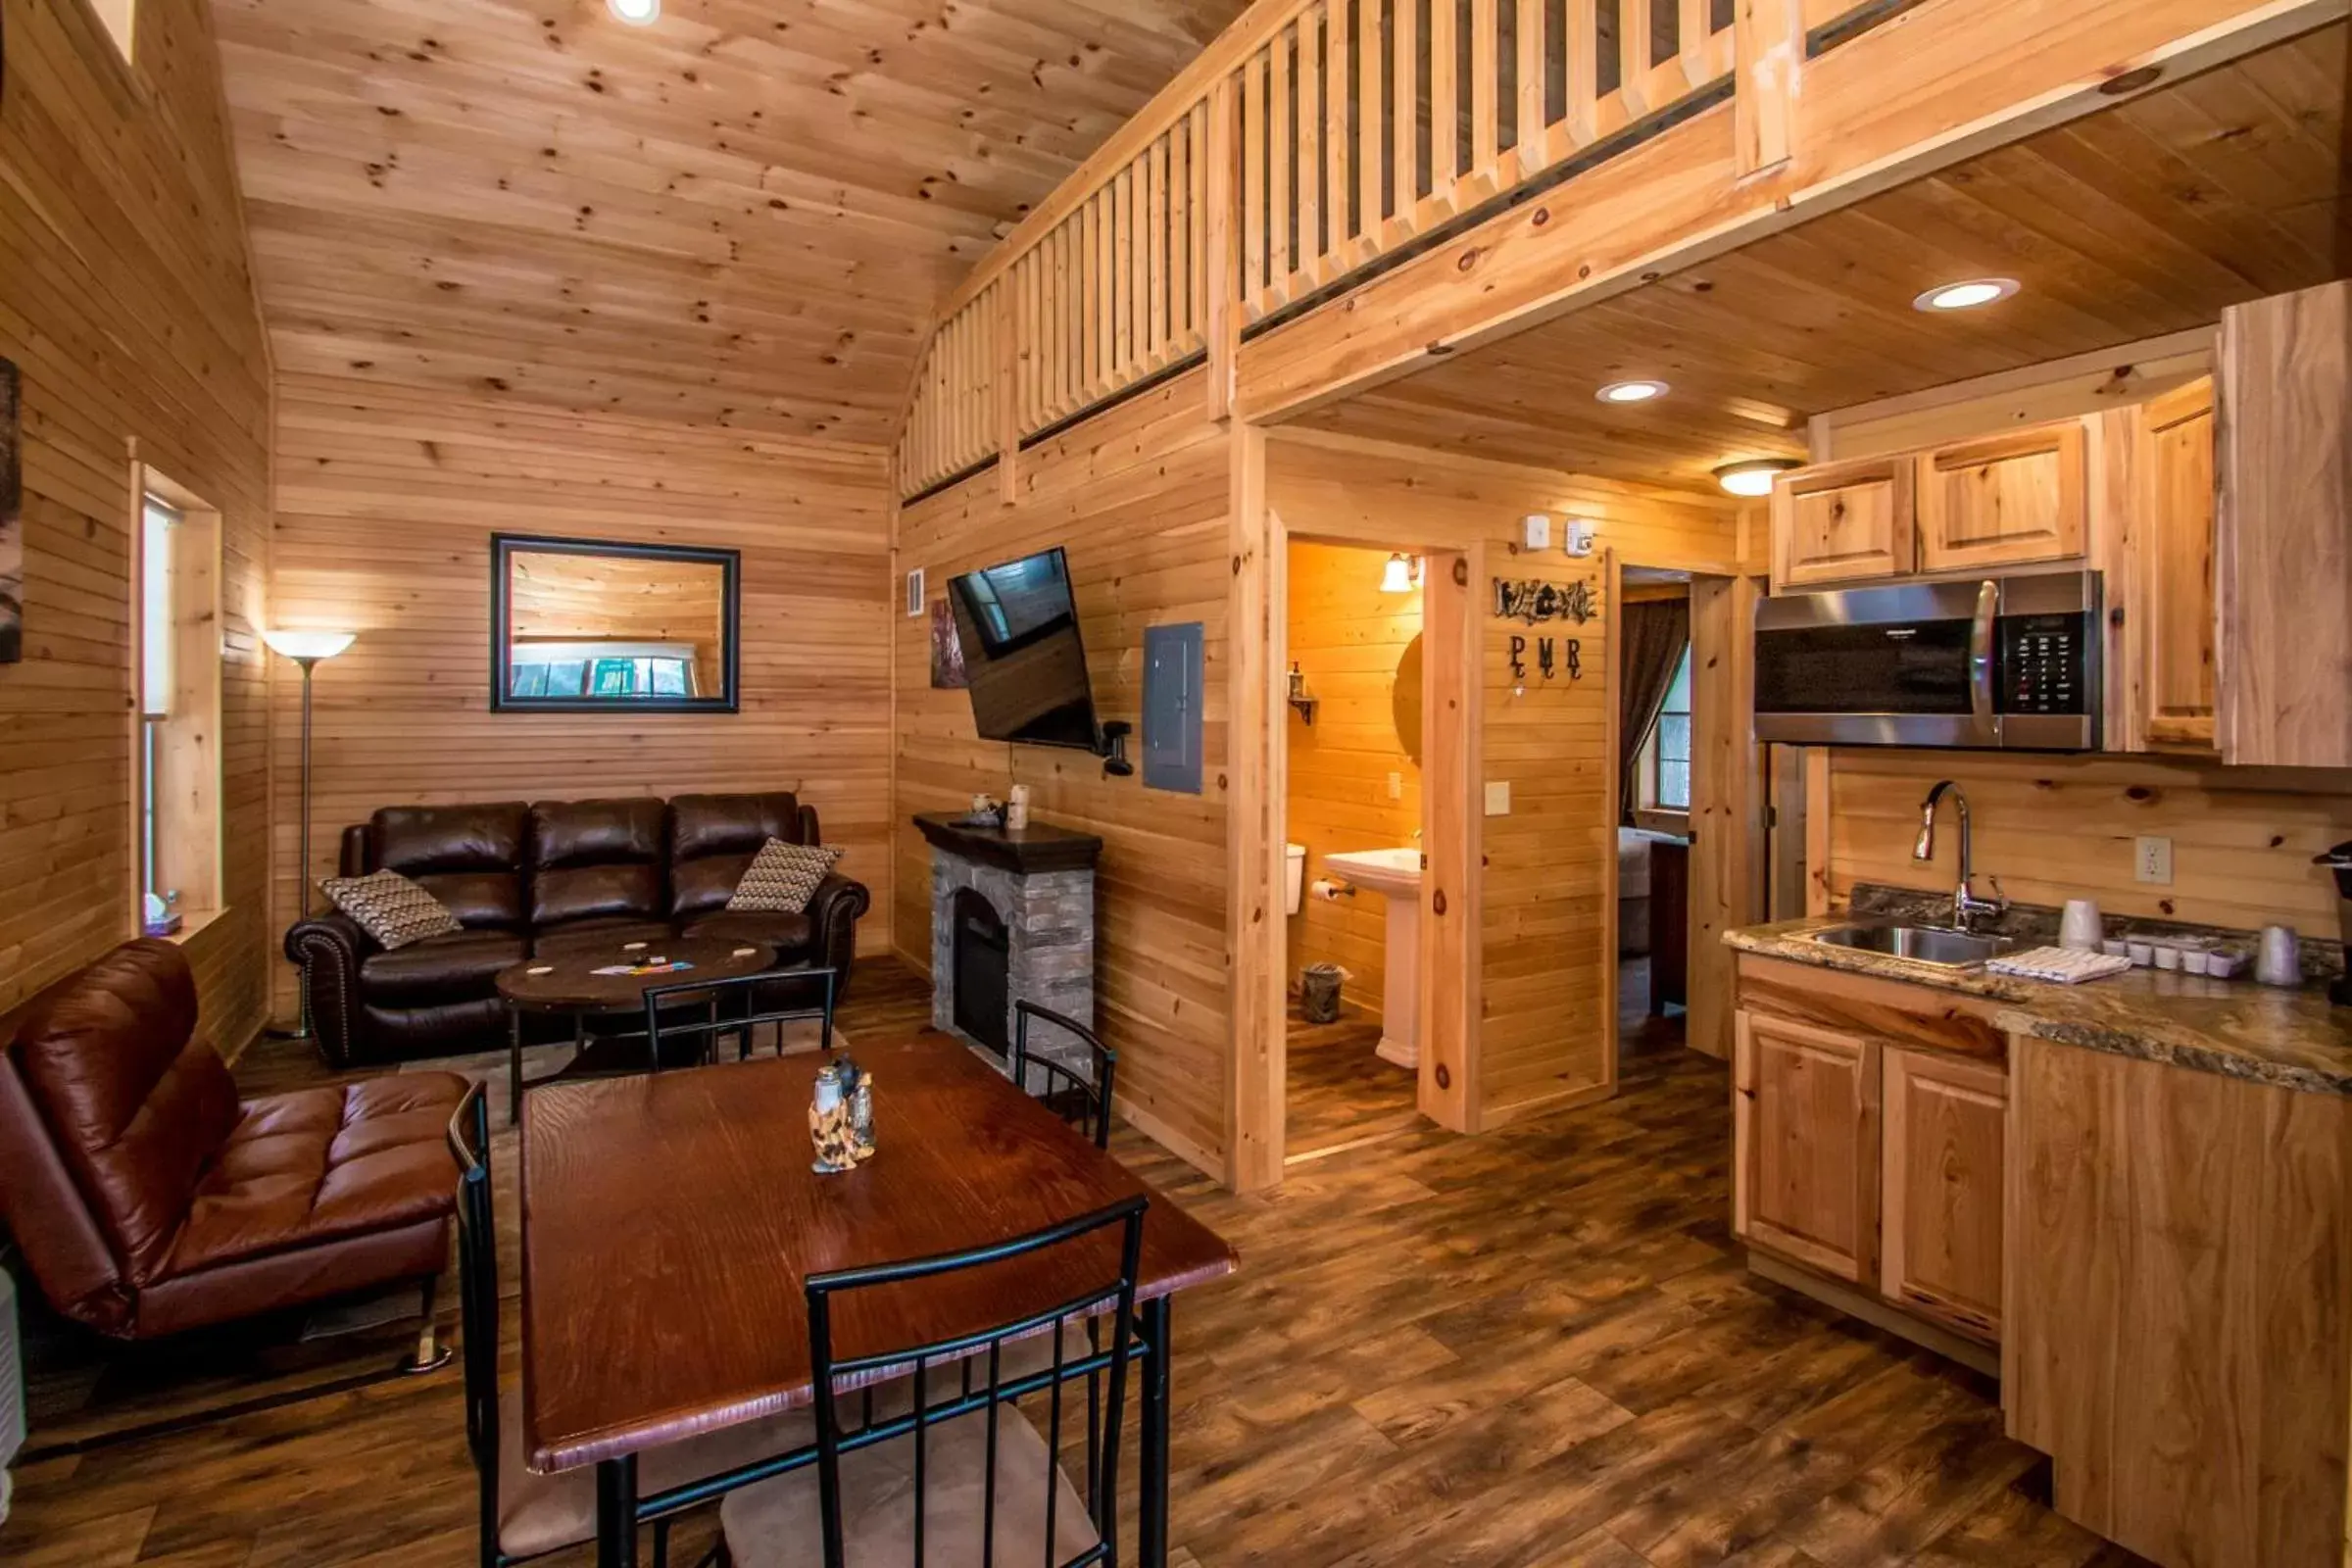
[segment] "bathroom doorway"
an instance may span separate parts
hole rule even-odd
[[[1423,555],[1362,544],[1295,537],[1287,545],[1286,882],[1287,902],[1288,1054],[1285,1076],[1286,1164],[1298,1164],[1402,1133],[1419,1124],[1419,953],[1425,690]]]

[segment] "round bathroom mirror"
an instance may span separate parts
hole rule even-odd
[[[1423,668],[1423,637],[1417,633],[1407,645],[1399,661],[1393,686],[1392,699],[1394,722],[1400,746],[1417,767],[1422,764],[1424,685]]]

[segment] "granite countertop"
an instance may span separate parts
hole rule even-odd
[[[1975,970],[1942,970],[1896,957],[1809,941],[1810,933],[1856,922],[1856,917],[1830,915],[1731,930],[1723,940],[1738,951],[1777,959],[1852,972],[1983,998],[2005,1004],[1992,1021],[2006,1032],[2307,1092],[2352,1096],[2352,1007],[2335,1007],[2321,987],[2280,990],[2244,979],[2227,981],[2148,969],[2072,987]]]

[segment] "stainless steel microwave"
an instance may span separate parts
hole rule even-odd
[[[1758,739],[1784,743],[2073,752],[2097,750],[2101,742],[2102,606],[2099,573],[2073,571],[1965,581],[1920,582],[1776,597],[1758,606],[1755,657],[1755,719]]]

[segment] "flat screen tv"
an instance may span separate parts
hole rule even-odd
[[[1099,743],[1097,719],[1064,553],[1058,548],[955,578],[948,586],[979,735],[985,739],[1097,750]]]

